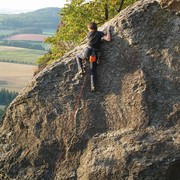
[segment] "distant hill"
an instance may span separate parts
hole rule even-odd
[[[53,7],[51,8],[45,8],[41,9],[31,12],[25,13],[4,15],[0,15],[0,29],[12,30],[24,28],[39,28],[43,29],[50,28],[54,28],[56,29],[58,25],[60,20],[60,16],[57,14],[60,12],[60,8]]]
[[[13,9],[1,8],[0,6],[0,15],[3,14],[17,14],[31,12],[35,10],[25,9]]]

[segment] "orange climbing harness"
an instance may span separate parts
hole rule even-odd
[[[96,55],[92,55],[89,57],[89,61],[92,62],[96,62]]]

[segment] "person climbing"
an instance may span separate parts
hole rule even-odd
[[[82,54],[78,54],[76,57],[77,62],[78,66],[78,73],[80,74],[84,74],[85,72],[85,65],[86,60],[89,60],[90,64],[90,68],[91,86],[91,91],[95,91],[95,87],[94,78],[96,71],[96,67],[99,62],[100,50],[101,43],[102,41],[100,40],[111,41],[110,26],[107,27],[107,31],[106,35],[105,33],[101,31],[97,31],[97,24],[94,22],[90,22],[87,26],[87,27],[89,31],[87,34],[88,41],[88,45]]]

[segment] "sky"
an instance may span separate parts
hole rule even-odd
[[[0,0],[0,9],[14,9],[25,10],[23,9],[28,10],[35,10],[48,7],[63,7],[63,6],[66,2],[66,0]]]

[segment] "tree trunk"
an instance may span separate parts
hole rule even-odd
[[[118,13],[121,11],[124,1],[125,0],[120,0],[120,5],[118,11]]]

